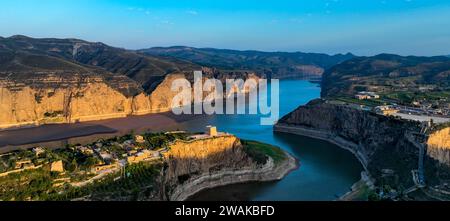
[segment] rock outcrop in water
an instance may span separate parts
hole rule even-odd
[[[433,134],[427,138],[426,134],[422,133],[422,123],[379,115],[372,112],[359,109],[350,105],[339,104],[322,100],[315,100],[299,108],[282,118],[274,128],[275,131],[296,134],[326,140],[350,151],[358,158],[368,172],[374,177],[379,180],[386,177],[386,171],[394,171],[388,175],[395,177],[391,184],[404,186],[412,185],[411,170],[418,169],[419,146],[428,144],[428,153],[425,157],[425,175],[428,181],[432,183],[443,176],[441,169],[450,166],[448,158],[448,128]]]

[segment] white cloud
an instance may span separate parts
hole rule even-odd
[[[195,15],[193,16],[198,15],[198,12],[194,10],[189,10],[185,12],[188,14],[193,15]]]

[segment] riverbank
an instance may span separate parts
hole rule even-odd
[[[361,180],[352,185],[351,190],[343,195],[337,200],[340,201],[367,201],[369,197],[370,191],[371,191],[375,188],[373,182],[369,176],[364,172],[362,172],[361,175]]]
[[[184,201],[200,192],[205,190],[228,185],[244,183],[277,181],[281,180],[291,172],[299,168],[299,161],[290,154],[284,151],[286,158],[282,163],[275,164],[273,159],[269,158],[268,162],[260,168],[248,168],[237,171],[233,170],[223,171],[213,174],[203,175],[185,184],[177,186],[177,187],[170,196],[170,201]]]
[[[367,167],[368,165],[368,161],[366,157],[359,151],[354,151],[359,146],[351,142],[343,139],[337,136],[330,132],[326,131],[309,128],[298,126],[291,126],[284,124],[277,124],[273,126],[275,132],[286,133],[309,137],[311,138],[323,140],[331,143],[337,145],[337,146],[350,152],[356,157],[363,167],[366,173],[370,174]]]
[[[366,195],[369,189],[374,189],[374,185],[367,167],[367,159],[363,156],[361,152],[355,151],[357,145],[334,135],[330,132],[313,129],[308,128],[299,126],[290,126],[282,124],[278,124],[274,125],[274,132],[287,133],[309,137],[326,141],[336,145],[341,148],[346,150],[352,153],[358,160],[361,164],[365,170],[361,174],[361,180],[352,185],[351,190],[343,195],[337,200],[341,201],[355,201],[362,200],[367,197]]]
[[[162,113],[151,114],[114,119],[86,122],[70,124],[59,124],[45,125],[34,127],[19,128],[0,131],[0,153],[4,153],[20,149],[25,149],[37,146],[43,146],[54,149],[64,147],[68,144],[87,144],[100,139],[106,139],[131,133],[131,132],[140,133],[150,131],[154,132],[175,129],[179,123],[189,121],[202,116],[200,115],[175,115],[170,112]]]

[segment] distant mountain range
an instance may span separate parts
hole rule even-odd
[[[427,57],[408,56],[406,57],[390,54],[381,54],[373,57],[358,57],[334,66],[326,71],[323,76],[322,83],[322,97],[330,97],[344,95],[351,95],[358,91],[366,90],[382,92],[397,91],[411,91],[416,90],[421,87],[430,87],[444,89],[450,88],[450,58],[445,56]]]
[[[371,57],[357,57],[350,53],[346,54],[329,55],[316,53],[243,51],[207,48],[197,48],[180,46],[174,47],[158,47],[134,51],[113,47],[97,42],[89,42],[77,39],[58,39],[52,38],[38,39],[17,35],[6,38],[0,37],[0,73],[8,74],[8,78],[13,80],[30,79],[30,75],[38,73],[57,72],[64,78],[64,73],[83,73],[87,75],[100,76],[124,94],[133,95],[143,92],[151,93],[169,73],[192,73],[193,70],[208,69],[214,77],[222,78],[228,75],[232,77],[238,77],[245,73],[253,73],[270,78],[293,78],[320,79],[323,72],[322,93],[324,97],[342,94],[353,94],[355,90],[372,89],[374,85],[379,89],[387,90],[392,87],[399,88],[407,88],[413,85],[430,84],[449,85],[450,58],[445,56],[429,57],[402,56],[387,54],[382,54]]]
[[[18,35],[6,38],[0,37],[0,123],[0,128],[7,128],[24,125],[39,125],[49,123],[68,123],[112,118],[168,111],[177,93],[171,90],[172,81],[181,78],[186,78],[192,82],[193,70],[203,70],[206,76],[222,80],[229,78],[252,78],[256,77],[283,78],[322,79],[322,97],[351,96],[357,91],[367,90],[379,92],[420,90],[426,88],[450,91],[450,58],[445,56],[437,57],[404,57],[396,55],[383,54],[371,57],[356,57],[351,54],[329,56],[325,54],[246,51],[215,49],[202,49],[186,47],[154,48],[135,51],[113,47],[97,42],[91,42],[75,39],[37,39]]]
[[[324,70],[349,59],[356,57],[352,54],[343,54],[331,55],[315,53],[310,53],[294,52],[295,53],[282,52],[241,51],[223,49],[205,48],[198,48],[179,46],[174,47],[157,47],[138,51],[146,55],[171,57],[188,61],[204,66],[214,67],[219,69],[228,70],[251,70],[265,75],[269,78],[320,78]]]
[[[243,51],[216,49],[200,49],[187,47],[154,48],[135,51],[112,47],[99,42],[89,42],[77,39],[64,39],[48,38],[38,39],[20,35],[4,38],[0,36],[0,72],[11,72],[15,73],[13,78],[27,78],[25,73],[34,72],[62,71],[66,73],[71,72],[85,72],[109,78],[122,78],[121,81],[134,82],[138,85],[128,86],[128,93],[134,94],[141,90],[150,92],[161,83],[167,74],[178,72],[183,72],[187,73],[207,67],[212,69],[215,77],[222,77],[228,74],[235,77],[243,74],[239,73],[251,73],[270,78],[290,78],[319,79],[326,68],[355,57],[351,54],[330,56],[325,54],[309,53],[264,52],[256,51]]]
[[[165,75],[173,72],[190,71],[201,68],[199,65],[175,59],[167,58],[162,59],[157,57],[140,54],[133,51],[113,47],[100,43],[96,43],[75,39],[36,39],[18,35],[7,38],[0,38],[0,72],[12,72],[16,74],[25,72],[36,71],[44,72],[47,71],[76,71],[88,72],[92,74],[111,74],[121,76],[125,76],[136,82],[145,90],[151,90],[156,87],[158,83],[162,81]]]

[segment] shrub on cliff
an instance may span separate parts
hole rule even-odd
[[[243,147],[244,145],[244,150],[257,164],[261,165],[267,163],[268,156],[269,157],[271,157],[274,161],[276,164],[282,161],[287,158],[286,157],[285,153],[279,148],[271,145],[258,142],[254,141],[242,141]]]

